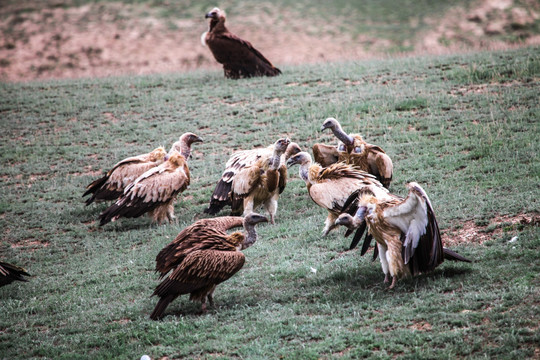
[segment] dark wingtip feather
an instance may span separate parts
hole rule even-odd
[[[472,263],[472,260],[468,259],[454,251],[451,250],[447,248],[443,248],[443,250],[444,258],[447,260],[456,261],[460,261],[465,262]]]

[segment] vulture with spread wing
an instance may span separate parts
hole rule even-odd
[[[345,203],[351,194],[359,189],[371,193],[376,197],[382,199],[388,199],[392,197],[388,192],[374,176],[368,173],[341,162],[336,163],[324,168],[320,165],[312,162],[311,156],[305,152],[301,152],[286,161],[288,167],[298,164],[300,165],[299,175],[305,181],[309,195],[314,202],[328,211],[328,216],[325,222],[325,226],[323,230],[323,236],[325,236],[336,226],[334,223],[338,216],[343,212]]]
[[[165,157],[166,161],[162,164],[147,171],[126,187],[122,196],[112,205],[100,214],[100,227],[121,217],[134,218],[148,213],[154,222],[160,223],[166,220],[171,221],[175,219],[174,212],[174,203],[178,194],[184,191],[190,183],[190,174],[187,161],[191,153],[191,145],[196,142],[202,142],[201,138],[192,133],[185,133],[180,137],[179,146],[182,152],[179,152],[173,148]]]
[[[217,285],[231,277],[243,267],[245,260],[245,255],[240,251],[254,244],[258,237],[254,226],[258,223],[268,221],[266,217],[252,212],[244,218],[240,217],[223,217],[199,220],[179,233],[176,238],[159,253],[156,258],[156,271],[160,273],[160,278],[168,277],[156,287],[153,294],[161,298],[149,318],[156,320],[162,318],[167,306],[180,295],[189,293],[191,301],[200,301],[202,305],[202,311],[205,312],[207,300],[213,306],[213,293]],[[245,232],[235,232],[229,235],[226,230],[243,225]]]
[[[86,200],[86,206],[95,201],[115,200],[122,195],[126,187],[142,174],[150,169],[163,163],[166,153],[164,147],[159,147],[149,153],[131,157],[122,160],[116,164],[102,177],[94,181],[87,186],[83,197],[92,194],[92,196]]]
[[[32,276],[23,268],[0,260],[0,287],[11,283],[14,281],[20,281],[25,282],[28,280],[23,276]]]
[[[407,185],[409,191],[408,196],[404,199],[397,197],[389,199],[381,199],[369,194],[361,194],[357,202],[358,208],[354,216],[345,213],[340,215],[335,222],[336,225],[343,225],[351,229],[359,227],[362,222],[366,221],[370,232],[376,240],[382,268],[387,282],[392,278],[391,289],[395,286],[397,279],[426,272],[432,271],[446,259],[449,260],[471,262],[469,260],[449,249],[443,247],[439,229],[431,203],[424,189],[418,183],[412,182]]]
[[[366,143],[359,134],[346,134],[337,120],[333,118],[327,118],[322,126],[320,130],[330,129],[337,138],[339,142],[337,147],[320,144],[315,144],[312,149],[315,161],[325,167],[338,161],[352,165],[375,176],[388,189],[392,179],[393,169],[393,164],[389,156],[378,146]]]
[[[209,207],[203,212],[213,215],[217,214],[224,206],[232,206],[231,195],[232,184],[236,176],[241,173],[245,169],[254,166],[256,163],[269,164],[270,160],[274,153],[275,147],[278,142],[266,148],[263,148],[239,151],[235,152],[227,162],[226,167],[222,174],[221,178],[218,182],[211,197]],[[280,194],[285,186],[287,178],[287,170],[284,162],[294,155],[301,151],[300,147],[295,142],[290,142],[283,156],[284,160],[279,169],[280,177]],[[237,210],[236,213],[243,213]]]
[[[225,12],[217,8],[214,8],[204,16],[210,19],[209,28],[208,32],[204,33],[201,38],[203,44],[208,46],[217,62],[223,65],[225,77],[233,79],[246,78],[258,76],[275,76],[281,74],[281,71],[277,68],[256,49],[249,42],[242,39],[231,33],[225,26],[226,17]]]

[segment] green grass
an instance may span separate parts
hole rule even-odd
[[[224,79],[221,71],[118,78],[0,84],[0,123],[2,129],[0,183],[1,258],[26,267],[34,276],[29,282],[0,287],[0,358],[118,358],[135,359],[146,353],[153,358],[314,358],[532,358],[538,356],[540,233],[538,225],[488,226],[496,216],[538,212],[540,179],[538,102],[540,48],[442,57],[425,57],[283,68],[283,76],[232,81]],[[464,221],[473,220],[493,236],[486,243],[457,245],[456,250],[475,260],[472,264],[443,263],[434,273],[399,282],[395,290],[386,292],[380,265],[354,251],[344,252],[349,243],[340,230],[320,238],[325,212],[312,203],[294,167],[280,202],[276,226],[260,226],[258,243],[246,251],[247,263],[239,273],[215,290],[217,308],[198,316],[199,306],[183,296],[172,303],[163,322],[147,320],[157,300],[149,297],[158,282],[153,270],[155,255],[182,229],[201,214],[232,150],[268,145],[285,134],[308,150],[314,142],[334,142],[331,134],[318,132],[321,124],[329,116],[337,117],[348,132],[361,132],[367,141],[383,146],[396,165],[392,191],[405,196],[404,182],[415,180],[429,193],[443,231],[460,229]],[[85,186],[118,160],[163,145],[168,147],[185,131],[194,131],[206,141],[195,146],[190,166],[193,183],[176,204],[179,225],[152,226],[147,218],[124,219],[99,229],[96,219],[107,203],[85,207],[81,197]]]

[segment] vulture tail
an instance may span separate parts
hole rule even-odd
[[[443,248],[444,259],[454,261],[459,261],[472,263],[472,260],[466,258],[451,250],[447,248]]]
[[[150,316],[150,319],[154,320],[158,320],[162,318],[164,312],[167,307],[176,297],[177,296],[172,295],[168,295],[168,296],[161,298],[160,299],[157,304]]]
[[[227,182],[220,180],[217,184],[215,189],[211,197],[210,204],[208,208],[203,211],[208,214],[213,215],[217,214],[224,206],[231,205],[231,201],[229,195],[232,186],[231,182]]]
[[[99,190],[105,183],[109,177],[106,175],[89,184],[86,188],[87,189],[82,196],[83,197],[84,197],[90,194],[93,194],[93,196],[85,201],[87,206],[95,200],[95,196],[96,194]]]

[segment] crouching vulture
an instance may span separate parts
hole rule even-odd
[[[322,125],[321,130],[330,129],[339,141],[337,148],[335,147],[322,144],[315,144],[312,149],[315,161],[325,167],[338,161],[355,166],[362,170],[374,175],[388,189],[392,179],[393,169],[393,164],[389,156],[378,146],[366,143],[359,134],[346,134],[337,120],[333,118],[327,118]]]
[[[115,200],[123,194],[125,188],[138,177],[150,169],[163,163],[166,153],[164,147],[159,147],[149,153],[126,158],[116,164],[102,177],[89,184],[86,188],[86,192],[82,196],[84,197],[91,194],[93,195],[85,201],[88,206],[94,201]]]
[[[28,280],[23,276],[32,276],[23,268],[0,260],[0,287],[11,283],[14,281],[20,281],[25,282]]]
[[[218,8],[214,8],[204,16],[210,19],[209,30],[201,36],[201,40],[203,44],[208,46],[217,62],[223,65],[225,77],[233,79],[246,78],[258,76],[275,76],[281,74],[280,70],[272,65],[258,50],[253,47],[251,43],[240,38],[230,32],[225,26],[226,17],[225,12]]]
[[[156,320],[162,318],[166,308],[174,299],[183,294],[190,294],[190,300],[202,302],[202,311],[205,313],[207,300],[213,306],[213,293],[217,285],[231,277],[241,269],[245,262],[245,255],[240,251],[254,244],[257,239],[256,224],[268,221],[266,217],[252,212],[244,218],[231,216],[200,220],[181,231],[174,240],[160,251],[156,258],[156,271],[160,273],[160,279],[167,277],[156,288],[152,296],[156,295],[160,298],[149,318]],[[234,232],[229,235],[226,230],[239,226],[244,226],[244,232]]]
[[[164,163],[145,172],[126,187],[122,196],[112,205],[100,214],[100,227],[121,217],[134,218],[148,213],[154,222],[161,223],[166,220],[171,221],[175,219],[174,212],[174,203],[178,194],[184,191],[190,183],[190,174],[187,161],[191,153],[191,145],[196,142],[202,142],[201,138],[192,133],[185,133],[180,138],[178,146],[180,153],[175,147],[166,155]]]
[[[358,170],[351,166],[341,162],[336,163],[324,168],[320,165],[312,162],[311,156],[305,152],[301,152],[286,161],[288,167],[298,164],[300,165],[299,175],[305,181],[309,195],[314,202],[328,211],[328,216],[325,222],[325,226],[322,233],[325,237],[330,231],[336,227],[334,223],[344,209],[343,207],[351,194],[359,189],[368,191],[378,198],[385,199],[391,198],[388,192],[374,176],[364,171]]]
[[[209,207],[203,212],[213,215],[217,214],[222,209],[226,206],[232,206],[232,185],[235,179],[238,175],[242,176],[244,170],[252,168],[254,166],[262,166],[267,168],[270,164],[271,158],[276,155],[275,150],[279,148],[280,144],[286,139],[279,139],[276,143],[264,148],[238,151],[234,153],[227,162],[221,177],[217,184],[211,197]],[[283,155],[284,159],[280,161],[279,170],[279,179],[278,183],[279,193],[282,193],[286,184],[287,176],[287,169],[284,163],[292,156],[300,152],[300,147],[295,142],[289,142],[287,149]],[[236,201],[233,215],[238,215],[242,214],[243,210],[238,208],[244,204]],[[257,208],[258,204],[252,208]],[[239,196],[237,191],[236,196]],[[235,183],[238,185],[239,181]]]
[[[370,232],[376,240],[382,268],[387,282],[392,278],[391,289],[395,286],[397,279],[426,272],[432,271],[446,259],[457,261],[471,262],[470,260],[443,246],[437,221],[430,201],[424,189],[418,183],[412,182],[406,185],[410,192],[405,199],[397,197],[382,199],[366,193],[360,195],[357,204],[358,208],[354,216],[345,213],[340,215],[335,222],[336,225],[343,225],[351,229],[359,227],[362,222],[366,221]]]

